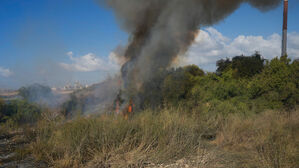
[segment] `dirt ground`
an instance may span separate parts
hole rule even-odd
[[[24,135],[20,132],[16,132],[6,135],[0,135],[0,168],[37,168],[44,167],[42,166],[44,165],[35,163],[33,159],[29,156],[25,156],[23,157],[18,154],[18,150],[23,148],[26,143],[24,140]]]

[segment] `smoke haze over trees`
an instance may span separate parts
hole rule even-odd
[[[133,164],[140,167],[149,163],[167,163],[186,157],[188,161],[192,155],[199,155],[209,159],[204,166],[212,167],[220,162],[225,167],[270,167],[277,167],[277,159],[282,167],[295,167],[298,163],[297,141],[298,137],[298,110],[299,91],[298,87],[299,79],[299,60],[291,60],[286,56],[269,60],[265,60],[256,52],[251,56],[236,56],[231,59],[218,61],[218,72],[212,73],[205,73],[197,65],[192,65],[160,71],[152,80],[153,85],[147,82],[139,93],[145,98],[142,102],[143,109],[134,112],[128,121],[121,115],[115,115],[115,108],[111,105],[117,91],[118,79],[111,79],[105,82],[74,93],[69,100],[58,110],[49,110],[23,100],[5,102],[0,99],[0,133],[5,133],[7,129],[24,127],[29,124],[33,131],[28,130],[27,135],[30,139],[30,145],[24,148],[36,159],[54,167],[82,167],[87,166],[126,167]],[[230,161],[223,164],[223,156]],[[93,111],[97,115],[89,115]],[[208,154],[212,149],[213,155]],[[258,66],[251,66],[254,62]],[[197,152],[204,149],[204,153]]]
[[[99,0],[100,4],[105,4],[115,12],[122,28],[131,34],[131,38],[124,56],[127,61],[122,67],[121,71],[123,80],[123,87],[131,93],[135,92],[140,89],[144,83],[154,78],[160,70],[169,67],[176,58],[184,54],[197,36],[199,27],[212,25],[224,19],[233,12],[243,3],[248,3],[257,8],[264,11],[272,8],[278,5],[282,1],[278,0],[192,0],[183,1],[179,0],[128,0]]]

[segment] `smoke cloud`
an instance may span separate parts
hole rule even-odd
[[[195,39],[198,33],[198,28],[212,25],[222,20],[232,13],[243,3],[248,3],[262,11],[265,11],[273,8],[280,4],[281,0],[98,0],[101,4],[113,9],[119,21],[122,28],[126,31],[131,34],[130,41],[124,55],[127,61],[122,67],[121,71],[123,80],[123,85],[125,90],[138,90],[143,83],[151,80],[162,69],[169,67],[177,57],[184,54]]]

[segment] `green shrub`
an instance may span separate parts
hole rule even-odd
[[[1,110],[0,122],[5,123],[12,126],[14,125],[15,126],[26,124],[31,124],[37,122],[37,121],[40,117],[42,109],[37,105],[30,103],[25,100],[16,100],[3,104],[0,110]]]

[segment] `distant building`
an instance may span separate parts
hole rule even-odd
[[[83,89],[89,87],[88,85],[83,85],[77,81],[78,82],[76,82],[73,84],[69,83],[64,86],[60,88],[57,88],[53,87],[52,90],[55,91],[71,91]]]
[[[78,82],[77,81],[74,85],[74,89],[76,90],[85,88],[82,86],[84,85],[82,85]]]

